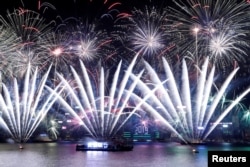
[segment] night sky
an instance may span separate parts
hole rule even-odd
[[[172,5],[172,1],[167,0],[106,0],[106,4],[104,0],[51,0],[8,0],[3,3],[0,6],[1,15],[5,16],[8,9],[11,13],[12,10],[21,7],[27,9],[31,9],[37,11],[38,11],[39,5],[40,4],[50,4],[52,5],[57,9],[53,11],[55,15],[59,15],[64,18],[69,17],[97,17],[109,10],[107,8],[114,3],[121,3],[117,5],[116,6],[116,10],[117,9],[121,12],[128,12],[134,9],[135,8],[139,8],[143,7],[147,5],[151,5],[156,6],[160,8],[165,7],[168,5]],[[52,13],[51,13],[47,10],[45,14],[48,14],[45,16],[49,17],[48,16],[52,17]]]

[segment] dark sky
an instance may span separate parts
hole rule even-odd
[[[1,3],[0,7],[1,15],[5,15],[7,10],[13,11],[14,7],[15,8],[23,7],[27,9],[38,10],[38,6],[40,1],[40,4],[50,4],[56,7],[56,11],[53,11],[54,13],[59,15],[63,17],[69,17],[73,16],[73,17],[77,16],[79,17],[89,15],[94,16],[92,17],[97,16],[106,12],[108,7],[114,3],[118,2],[122,4],[116,5],[116,8],[121,12],[128,12],[134,8],[134,7],[138,8],[142,7],[146,5],[151,5],[153,4],[154,6],[163,7],[170,4],[173,0],[107,0],[106,4],[104,4],[105,0],[7,0],[3,2],[5,3]]]

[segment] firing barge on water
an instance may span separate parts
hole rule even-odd
[[[110,141],[90,141],[81,143],[76,145],[76,151],[132,151],[133,149],[133,142],[120,140],[112,140]]]

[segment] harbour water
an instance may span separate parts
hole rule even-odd
[[[186,145],[182,145],[178,143],[135,143],[133,151],[116,152],[94,151],[75,151],[76,143],[71,143],[66,142],[62,143],[28,143],[24,145],[24,149],[19,149],[17,144],[0,143],[0,167],[5,167],[75,167],[145,167],[207,167],[207,155],[209,150],[221,150],[219,151],[228,150],[235,150],[250,151],[250,146],[246,146],[236,147],[229,144],[225,144],[217,146],[209,146],[203,145],[195,146],[199,153],[192,152],[193,147]]]

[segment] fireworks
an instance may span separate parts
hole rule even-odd
[[[212,35],[210,40],[208,46],[210,57],[214,63],[222,67],[226,64],[231,64],[231,66],[234,62],[234,60],[239,62],[243,62],[246,61],[245,56],[248,56],[246,50],[249,46],[245,39],[243,38],[246,38],[246,34],[242,33],[236,33],[230,34],[227,30],[226,32],[222,31],[219,32]]]
[[[39,67],[40,69],[43,58],[39,57],[36,51],[37,46],[36,45],[38,40],[44,35],[51,30],[51,24],[46,23],[44,19],[37,13],[33,11],[20,8],[15,10],[11,14],[8,10],[6,19],[0,15],[0,21],[1,27],[6,33],[2,36],[1,40],[5,40],[0,42],[0,46],[5,46],[2,50],[1,56],[3,61],[1,68],[6,68],[2,71],[9,71],[6,74],[7,77],[12,77],[21,78],[25,73],[27,69],[27,65],[30,64],[32,68],[31,67],[31,71],[34,71],[34,68]],[[9,47],[6,51],[5,47]]]
[[[249,45],[250,6],[248,2],[233,0],[224,1],[202,0],[188,0],[184,3],[180,0],[173,0],[176,8],[168,7],[158,8],[154,6],[146,6],[129,11],[120,12],[123,2],[103,1],[101,13],[96,16],[76,12],[77,17],[68,18],[56,25],[49,22],[36,11],[20,8],[8,13],[6,17],[0,16],[0,65],[1,75],[9,79],[14,77],[17,81],[25,78],[33,82],[41,76],[47,78],[52,76],[62,87],[56,87],[57,91],[56,95],[59,100],[74,118],[73,122],[84,127],[85,131],[97,138],[113,137],[132,115],[142,106],[148,110],[182,139],[191,141],[206,138],[213,128],[205,132],[200,130],[207,127],[208,122],[229,83],[236,74],[238,63],[245,62],[248,54]],[[28,118],[35,117],[27,108],[21,108],[21,103],[33,104],[31,98],[24,94],[30,93],[28,88],[19,89],[14,85],[14,90],[20,93],[22,99],[18,99],[16,94],[4,84],[4,90],[0,98],[2,106],[0,121],[7,130],[17,141],[26,140],[32,133],[28,122],[32,122]],[[226,80],[225,85],[218,89],[218,94],[214,95],[213,89],[216,67],[233,71]],[[244,96],[244,92],[226,108],[223,117]],[[126,112],[131,96],[136,102],[134,108]],[[38,2],[38,9],[49,7],[56,10],[51,4]],[[88,1],[86,6],[91,7],[87,12],[96,7],[97,1]],[[29,85],[28,81],[24,81],[24,86],[36,89],[34,84]],[[53,125],[50,131],[56,137],[58,132]],[[143,93],[139,95],[134,92],[136,85]],[[179,70],[174,77],[174,71],[169,68],[174,66]],[[24,111],[28,117],[23,119],[19,114]],[[125,63],[129,64],[124,73],[121,72]],[[147,78],[151,83],[144,83],[141,78]],[[79,8],[75,6],[84,2],[74,1],[75,9]],[[135,67],[140,73],[136,74],[131,70]],[[37,127],[41,119],[41,116],[33,126]],[[13,111],[5,108],[9,108],[8,103],[12,105]],[[243,119],[248,120],[248,111]],[[182,72],[178,64],[183,63]],[[218,99],[210,102],[212,96]],[[54,94],[54,90],[48,87],[49,91]],[[20,111],[13,110],[19,105]],[[84,17],[78,19],[78,15],[84,15]],[[9,103],[12,98],[15,104]],[[137,59],[129,59],[135,55]],[[47,71],[48,67],[54,70]],[[197,68],[191,68],[190,64]],[[27,129],[29,132],[22,133]],[[34,75],[33,79],[28,78]],[[148,70],[148,75],[144,73]],[[19,123],[24,120],[24,124]],[[217,122],[221,121],[222,116]],[[22,128],[26,129],[20,132]]]
[[[1,18],[2,28],[8,30],[9,34],[13,34],[18,42],[15,46],[9,47],[11,51],[15,50],[31,44],[35,50],[41,46],[45,51],[48,47],[50,51],[45,55],[43,49],[38,50],[43,52],[43,56],[47,56],[49,61],[55,55],[52,62],[56,64],[71,64],[72,57],[76,56],[84,61],[89,62],[100,59],[105,61],[118,55],[123,55],[124,48],[135,53],[139,52],[142,57],[157,66],[158,62],[162,56],[168,57],[174,55],[178,52],[177,56],[186,57],[187,52],[193,53],[193,59],[202,62],[207,56],[211,58],[211,62],[219,66],[224,67],[236,62],[245,62],[247,54],[249,30],[248,32],[249,14],[249,4],[243,1],[241,3],[234,0],[219,2],[198,0],[200,1],[187,1],[186,3],[174,1],[176,6],[181,9],[169,7],[163,8],[158,8],[151,6],[147,6],[143,9],[135,9],[130,12],[120,12],[117,8],[121,7],[123,3],[106,1],[103,5],[104,9],[104,13],[100,14],[98,18],[92,20],[87,18],[85,23],[76,17],[74,23],[67,19],[61,24],[66,27],[63,31],[51,32],[52,24],[47,24],[45,19],[40,16],[40,14],[30,10],[21,8],[11,13],[7,11],[7,19]],[[111,27],[114,25],[116,27],[124,27],[117,31]],[[119,39],[121,43],[114,43]],[[56,49],[54,53],[52,49]],[[121,53],[119,53],[123,49]]]
[[[107,34],[105,31],[99,30],[98,29],[95,24],[91,24],[87,23],[85,24],[81,22],[79,22],[79,23],[72,27],[73,31],[71,29],[72,41],[72,46],[71,44],[72,54],[73,54],[85,62],[90,62],[94,60],[106,59],[105,58],[108,50],[110,50],[110,44],[112,40]]]
[[[0,16],[0,22],[5,28],[9,29],[10,33],[15,34],[17,38],[19,38],[21,42],[19,48],[23,47],[27,45],[33,45],[40,37],[51,29],[50,24],[46,23],[44,19],[40,16],[40,14],[35,12],[35,11],[23,9],[14,10],[12,13],[8,11],[7,14],[7,19],[4,19],[4,17]]]
[[[41,66],[42,68],[43,61],[42,57],[41,57],[31,49],[26,47],[26,48],[21,49],[16,51],[16,52],[10,54],[8,57],[9,62],[8,62],[10,65],[10,69],[12,76],[13,77],[18,78],[22,78],[25,74],[27,70],[27,68],[30,68],[30,73],[32,76],[37,68],[40,70]]]
[[[95,87],[95,78],[91,79],[92,77],[87,73],[86,68],[81,61],[81,69],[82,75],[78,74],[72,67],[72,71],[74,78],[74,83],[67,81],[63,76],[59,75],[59,77],[63,84],[67,95],[67,98],[63,98],[58,94],[58,99],[64,107],[71,115],[75,121],[73,121],[76,126],[82,126],[86,131],[90,135],[95,138],[102,139],[109,139],[115,136],[131,116],[135,114],[135,111],[131,112],[127,111],[129,99],[135,87],[137,81],[133,81],[132,83],[128,85],[129,81],[129,75],[131,74],[133,67],[135,63],[135,59],[127,69],[126,73],[123,76],[121,69],[121,61],[115,73],[110,88],[106,81],[106,75],[103,68],[101,68],[97,87]],[[123,79],[119,80],[120,76]],[[66,100],[70,97],[69,101]]]
[[[36,48],[36,51],[43,60],[41,67],[46,70],[52,63],[52,65],[55,71],[59,72],[63,72],[67,73],[69,71],[69,67],[72,63],[73,58],[71,44],[71,40],[69,35],[58,32],[52,32],[42,36],[44,37],[37,42],[39,47]]]
[[[234,63],[234,61],[246,61],[247,51],[249,47],[248,42],[249,30],[248,32],[250,19],[249,15],[250,4],[244,1],[239,2],[235,0],[224,1],[200,0],[193,1],[189,0],[186,2],[174,1],[179,8],[168,8],[172,22],[173,20],[172,30],[181,34],[178,42],[179,49],[182,56],[187,54],[187,52],[195,53],[196,59],[205,59],[197,57],[210,57],[213,61],[213,63],[223,68]]]
[[[139,52],[145,59],[152,60],[156,59],[157,57],[161,57],[166,52],[171,50],[171,41],[170,34],[166,33],[168,24],[167,19],[167,13],[163,10],[164,11],[159,11],[155,8],[146,7],[144,11],[135,9],[136,10],[132,11],[131,17],[129,17],[129,22],[127,27],[126,27],[128,30],[126,36],[125,41],[128,40],[127,46],[126,47],[135,52]]]
[[[12,52],[15,51],[16,47],[18,44],[19,40],[16,35],[11,32],[8,27],[0,26],[0,32],[1,30],[0,37],[0,55],[3,56],[3,55],[7,55]]]
[[[245,123],[247,125],[249,125],[250,119],[250,110],[248,109],[249,110],[245,110],[242,117],[241,121]]]
[[[137,101],[137,107],[142,106],[144,110],[150,112],[158,120],[160,120],[162,125],[167,127],[181,139],[185,142],[196,143],[205,140],[207,137],[213,130],[216,126],[230,111],[234,107],[238,104],[240,100],[250,92],[249,88],[243,92],[235,99],[231,101],[219,116],[215,118],[215,122],[212,126],[208,128],[208,124],[212,116],[216,111],[216,109],[220,101],[223,100],[226,89],[235,75],[238,69],[235,69],[226,79],[222,85],[217,91],[214,91],[214,84],[215,67],[208,71],[208,57],[203,64],[196,82],[190,80],[188,73],[188,69],[185,61],[183,61],[182,68],[182,72],[180,78],[172,72],[167,61],[163,57],[163,61],[165,72],[165,78],[162,76],[157,74],[153,68],[145,61],[146,70],[148,71],[149,81],[145,83],[142,79],[137,85],[143,94],[142,97],[136,96],[132,97]],[[139,79],[132,74],[132,78]]]
[[[3,91],[0,95],[0,104],[1,110],[0,125],[11,135],[12,139],[19,143],[26,142],[30,137],[39,125],[40,123],[46,115],[52,105],[56,100],[52,94],[49,95],[45,90],[45,84],[49,73],[50,67],[46,73],[39,82],[37,79],[38,70],[35,71],[31,78],[31,70],[29,65],[28,65],[26,74],[24,79],[18,82],[15,78],[13,82],[13,87],[3,84]]]

